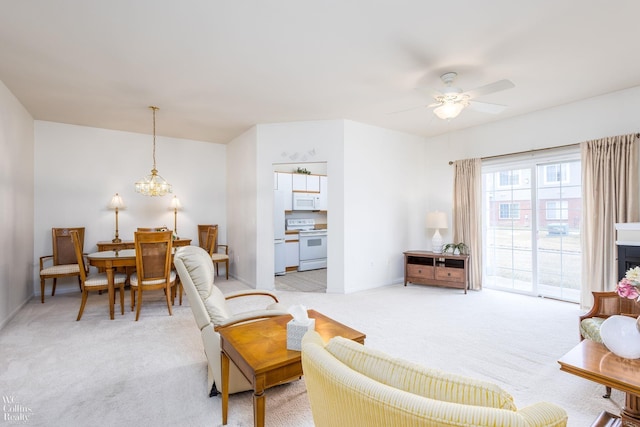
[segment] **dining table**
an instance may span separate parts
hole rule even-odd
[[[136,267],[136,254],[135,249],[114,250],[91,253],[86,256],[90,265],[104,270],[107,276],[108,284],[109,311],[111,320],[114,320],[114,298],[115,294],[114,281],[114,272],[117,268]]]
[[[136,255],[135,250],[129,245],[134,243],[128,241],[124,242],[126,249],[122,249],[117,245],[114,250],[101,250],[100,244],[98,244],[99,251],[86,255],[90,265],[96,267],[106,273],[108,282],[108,292],[110,319],[114,320],[114,305],[115,297],[114,272],[119,268],[129,269],[136,267]],[[176,239],[173,244],[172,257],[178,247],[190,245],[192,239]]]

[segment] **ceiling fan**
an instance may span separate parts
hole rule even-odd
[[[451,85],[457,76],[456,72],[448,72],[440,76],[446,87],[442,90],[437,90],[429,94],[436,101],[426,107],[434,108],[433,112],[440,119],[448,120],[456,117],[467,107],[476,111],[493,114],[498,114],[504,110],[506,106],[498,104],[494,104],[476,101],[475,99],[481,96],[516,87],[511,81],[505,79],[467,91],[461,89]]]

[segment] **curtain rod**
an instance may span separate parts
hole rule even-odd
[[[512,153],[503,154],[485,157],[481,157],[481,160],[485,160],[504,157],[509,156],[524,154],[530,154],[538,152],[546,151],[564,148],[576,147],[580,145],[579,143],[573,143],[575,144],[570,144],[552,147],[538,149],[534,149]],[[454,163],[453,161],[449,161],[448,165],[453,165]]]
[[[551,150],[579,146],[581,143],[573,143],[575,144],[570,144],[552,147],[543,148],[539,149],[533,149],[525,151],[504,154],[484,157],[481,157],[481,160],[485,160],[509,156],[522,154],[526,154],[538,152]],[[636,138],[640,138],[640,133],[636,133],[635,136]],[[454,161],[449,161],[448,164],[453,165]]]

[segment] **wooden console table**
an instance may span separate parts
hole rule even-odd
[[[97,242],[98,252],[107,251],[118,251],[128,249],[135,249],[134,240],[123,240],[123,241],[116,243],[109,241],[101,241]],[[172,242],[173,247],[187,246],[191,244],[191,239],[177,239]]]
[[[440,253],[436,253],[428,251],[404,251],[405,261],[405,273],[404,286],[409,282],[416,284],[431,285],[463,289],[466,295],[469,282],[469,255],[457,255]]]

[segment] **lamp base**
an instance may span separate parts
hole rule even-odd
[[[114,238],[113,240],[112,238],[112,243],[120,243],[123,241],[119,238]]]
[[[442,253],[443,244],[443,240],[442,237],[439,232],[437,228],[432,238],[432,252],[435,253]]]

